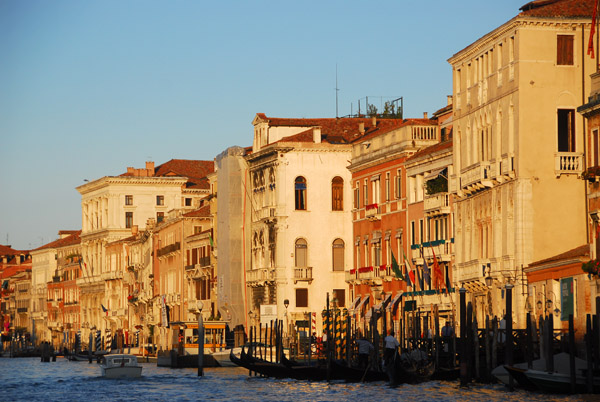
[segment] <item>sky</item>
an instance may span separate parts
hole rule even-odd
[[[59,230],[81,229],[81,197],[75,188],[86,181],[124,173],[128,166],[142,168],[148,160],[158,165],[173,159],[211,160],[230,146],[252,146],[253,135],[252,120],[258,112],[271,117],[336,118],[336,81],[337,77],[337,116],[344,116],[357,111],[359,98],[364,108],[365,96],[378,107],[386,99],[403,97],[405,117],[420,117],[444,107],[452,90],[452,72],[446,59],[518,14],[526,0],[402,1],[305,0],[301,1],[73,0],[0,0],[0,243],[21,250],[34,249],[57,239]]]

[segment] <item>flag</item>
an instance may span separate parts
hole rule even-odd
[[[429,284],[431,283],[431,279],[430,270],[428,266],[426,258],[425,258],[423,249],[421,249],[424,263],[423,264],[423,272],[424,280]]]
[[[589,39],[588,43],[588,47],[587,54],[592,56],[590,57],[594,59],[594,53],[593,38],[595,33],[597,21],[598,0],[596,0],[593,14],[591,27]]]
[[[108,309],[103,306],[103,304],[101,304],[101,309],[102,307],[103,312],[105,312],[108,317]]]
[[[409,261],[404,251],[404,249],[402,249],[403,252],[404,262],[407,272],[407,285],[413,287],[414,287],[415,281],[415,276],[414,271],[413,271]]]
[[[213,235],[209,235],[209,239],[211,248],[214,248],[214,242],[212,236]]]
[[[404,276],[403,276],[398,264],[394,256],[393,251],[392,254],[392,269],[396,277],[401,280],[404,280]]]
[[[441,286],[446,287],[442,272],[436,257],[433,247],[431,247],[433,255],[433,268],[435,277],[435,281],[434,282],[437,289],[441,289]]]

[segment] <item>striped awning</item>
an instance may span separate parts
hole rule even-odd
[[[362,299],[358,305],[355,309],[355,313],[357,313],[361,311],[367,301],[369,300],[370,296],[371,295],[365,295]]]
[[[390,300],[392,296],[391,292],[390,294],[385,295],[384,299],[378,304],[375,307],[375,309],[379,311],[385,309]]]
[[[398,292],[394,297],[390,303],[388,305],[386,309],[389,311],[394,312],[403,294],[403,292]]]
[[[350,311],[354,311],[354,309],[356,309],[357,304],[360,302],[361,298],[361,296],[357,296],[352,303],[349,309]]]

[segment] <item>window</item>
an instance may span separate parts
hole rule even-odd
[[[343,211],[343,179],[339,176],[332,179],[332,211]]]
[[[363,193],[364,191],[364,206],[369,205],[368,194],[368,181],[366,178],[364,181]]]
[[[157,223],[161,223],[164,219],[164,212],[157,212],[157,216],[156,217]]]
[[[380,194],[381,190],[380,183],[380,179],[378,175],[377,178],[373,179],[372,182],[372,203],[378,205],[380,204]]]
[[[157,195],[156,198],[156,205],[159,206],[163,206],[164,204],[164,196],[160,195]]]
[[[574,61],[573,52],[573,40],[575,38],[571,35],[557,35],[557,65],[573,65],[573,59]]]
[[[306,184],[306,180],[304,177],[300,176],[295,179],[295,210],[306,210],[306,193],[307,189]]]
[[[300,288],[296,289],[296,307],[308,307],[308,289],[304,288]]]
[[[133,224],[133,212],[126,212],[125,215],[125,224],[126,228],[132,228]]]
[[[360,207],[360,188],[359,190],[360,185],[358,181],[357,181],[355,186],[354,193],[354,207],[355,209],[359,209]]]
[[[125,205],[133,205],[133,196],[131,195],[126,195],[125,198]]]
[[[591,158],[590,162],[590,166],[599,166],[599,129],[593,129],[592,132],[592,151],[590,156]]]
[[[386,202],[390,200],[390,172],[386,172],[385,187],[385,200]]]
[[[345,289],[333,289],[333,296],[336,300],[337,298],[337,306],[341,308],[345,307]]]
[[[380,240],[377,240],[372,246],[373,267],[379,267],[381,264],[381,244]]]
[[[558,152],[575,152],[575,109],[558,109]]]
[[[202,226],[194,226],[194,234],[198,234],[202,232]]]
[[[307,267],[307,243],[305,239],[297,239],[295,245],[295,266],[298,267]]]
[[[402,198],[402,170],[400,169],[397,170],[396,178],[396,182],[395,187],[396,185],[395,192],[396,198],[398,199]]]
[[[416,231],[415,222],[413,221],[411,221],[411,245],[417,244],[416,243]]]
[[[332,253],[333,271],[344,271],[345,266],[344,257],[344,253],[345,247],[343,239],[336,239],[332,245]]]
[[[192,198],[185,198],[185,206],[192,206]]]

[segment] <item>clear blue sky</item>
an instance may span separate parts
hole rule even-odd
[[[272,1],[32,0],[0,0],[0,205],[0,244],[8,244],[17,249],[33,249],[56,239],[59,229],[81,229],[81,198],[75,188],[86,180],[123,173],[127,166],[142,167],[147,159],[160,164],[174,158],[211,160],[230,145],[248,146],[252,144],[252,119],[258,111],[274,117],[336,117],[335,84],[337,63],[340,117],[356,110],[357,100],[366,97],[404,96],[405,117],[419,117],[426,111],[430,113],[444,106],[451,91],[451,70],[447,58],[516,15],[526,0],[404,1]]]

